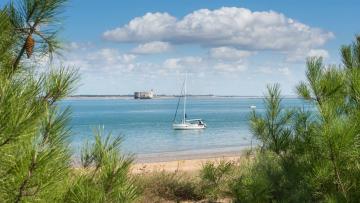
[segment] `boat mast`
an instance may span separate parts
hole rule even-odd
[[[187,81],[187,72],[185,75],[184,90],[184,97],[183,112],[183,123],[185,123],[186,119],[186,101],[187,87],[187,83],[186,85]]]

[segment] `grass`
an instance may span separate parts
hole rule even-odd
[[[145,170],[139,173],[135,173],[131,175],[133,180],[135,181],[135,186],[140,190],[141,196],[135,201],[139,203],[157,202],[161,203],[174,202],[200,202],[204,203],[225,202],[232,202],[235,198],[238,186],[242,181],[238,182],[239,178],[243,176],[244,171],[249,164],[253,163],[254,154],[250,153],[244,153],[244,156],[236,160],[227,160],[209,161],[203,164],[200,170],[185,172],[177,169],[175,172],[168,172],[160,170],[156,171],[147,171]],[[91,173],[92,168],[82,169],[84,168],[73,168],[72,172],[73,176],[85,175]]]
[[[150,172],[145,172],[138,174],[134,174],[134,179],[136,180],[136,184],[142,192],[142,197],[136,201],[140,203],[151,202],[228,202],[232,202],[233,197],[232,186],[242,172],[243,168],[242,166],[252,162],[252,156],[246,156],[236,161],[224,161],[224,160],[213,162],[206,162],[199,171],[191,172],[183,172],[179,171],[173,172],[158,171]]]
[[[204,199],[204,196],[200,190],[198,186],[199,179],[195,176],[193,174],[180,172],[169,172],[160,171],[156,172],[140,174],[136,175],[135,179],[138,186],[142,192],[143,196],[140,198],[139,202],[169,202],[192,201],[198,201]]]

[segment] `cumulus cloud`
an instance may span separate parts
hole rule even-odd
[[[329,56],[329,55],[328,51],[327,51],[323,49],[311,49],[308,54],[307,56],[310,57],[316,56],[319,57],[328,58]]]
[[[326,58],[330,57],[329,56],[329,54],[327,50],[321,49],[297,49],[299,50],[292,51],[287,54],[286,62],[301,62],[305,61],[307,57],[311,57],[316,56]]]
[[[220,60],[206,60],[200,57],[196,57],[188,56],[189,57],[172,58],[166,59],[163,63],[161,69],[163,73],[181,73],[188,72],[201,74],[208,73],[214,74],[221,73],[228,73],[232,74],[246,71],[248,66],[245,61],[241,60],[234,61],[230,60],[231,61],[224,62]]]
[[[291,75],[291,71],[288,67],[281,65],[279,65],[281,66],[277,68],[275,67],[270,67],[272,66],[259,67],[256,71],[255,69],[255,73],[259,73],[267,75],[280,74],[284,76],[289,76]]]
[[[321,29],[312,27],[287,17],[280,13],[273,11],[253,12],[245,8],[229,7],[224,7],[216,10],[201,9],[193,12],[180,19],[177,18],[167,13],[148,13],[143,16],[134,18],[126,25],[104,32],[103,37],[108,40],[119,42],[141,42],[160,41],[178,44],[185,43],[199,44],[205,46],[211,46],[215,47],[224,46],[231,46],[243,49],[256,50],[279,50],[284,51],[300,49],[308,49],[319,47],[333,37],[332,33]]]
[[[253,53],[249,51],[239,50],[234,48],[228,47],[218,47],[216,48],[211,48],[209,52],[209,56],[212,58],[216,59],[229,60],[237,60],[248,57],[253,54]]]
[[[239,61],[235,63],[218,63],[214,65],[214,70],[217,72],[228,72],[232,73],[237,72],[242,72],[247,70],[247,67],[243,62]]]
[[[128,72],[132,72],[137,67],[136,60],[136,55],[120,53],[117,49],[107,48],[103,48],[105,49],[100,49],[92,51],[85,50],[79,49],[80,50],[70,52],[61,59],[55,59],[54,63],[62,64],[66,66],[70,66],[79,68],[81,72],[86,73],[95,73],[100,74],[107,73],[111,74],[115,73]]]
[[[151,42],[142,44],[141,44],[136,47],[132,50],[132,53],[139,54],[153,54],[162,53],[170,50],[171,48],[171,47],[170,43],[166,42],[156,41]]]
[[[88,56],[86,58],[92,61],[103,61],[104,63],[112,65],[120,63],[129,63],[133,61],[136,57],[135,55],[129,54],[121,54],[117,51],[119,50],[106,48],[105,49],[101,49],[95,52],[88,54]]]
[[[126,25],[124,27],[120,27],[112,30],[107,31],[103,34],[104,38],[112,41],[127,42],[138,42],[161,41],[163,37],[171,32],[171,30],[176,23],[176,18],[172,16],[167,13],[162,13],[156,12],[158,13],[148,13],[141,17],[137,17],[132,20]]]
[[[180,69],[187,68],[189,69],[198,67],[203,66],[203,59],[200,57],[193,57],[189,56],[187,57],[176,58],[172,58],[166,59],[163,63],[163,67],[167,69]]]

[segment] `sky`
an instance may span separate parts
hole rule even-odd
[[[58,60],[64,65],[80,68],[81,80],[76,94],[131,94],[136,91],[153,89],[157,94],[179,94],[186,71],[188,75],[188,90],[191,94],[241,95],[263,95],[267,84],[280,83],[283,95],[294,95],[295,85],[304,79],[307,57],[322,56],[326,64],[340,64],[339,49],[342,45],[351,43],[355,35],[360,32],[357,19],[360,19],[360,1],[355,0],[211,0],[121,0],[93,1],[74,0],[69,2],[64,14],[63,29],[60,35],[64,42],[66,49]]]

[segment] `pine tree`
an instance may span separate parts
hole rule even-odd
[[[61,198],[61,192],[70,168],[71,156],[68,144],[68,137],[70,133],[67,123],[69,118],[69,110],[60,111],[56,102],[71,93],[77,78],[77,72],[63,67],[38,74],[34,74],[26,64],[20,64],[26,40],[25,36],[36,34],[43,40],[42,44],[47,47],[54,47],[53,41],[45,34],[40,33],[36,27],[40,26],[49,27],[48,34],[54,37],[55,32],[50,28],[57,13],[65,1],[20,1],[15,4],[11,3],[1,11],[1,21],[0,25],[3,30],[0,39],[2,43],[1,51],[0,102],[0,163],[0,202],[46,201],[55,201]],[[42,55],[50,53],[54,50],[50,49],[41,51]],[[23,43],[20,53],[16,51]]]
[[[92,171],[91,168],[87,168],[91,177],[75,173],[75,179],[73,169],[69,139],[71,132],[69,125],[70,109],[60,109],[57,103],[72,93],[79,77],[76,69],[50,66],[44,71],[36,71],[37,65],[31,67],[24,59],[25,54],[32,59],[36,56],[50,56],[60,48],[57,35],[59,28],[59,22],[66,0],[19,0],[14,3],[12,2],[0,10],[0,150],[0,202],[78,202],[79,199],[71,198],[82,196],[81,201],[91,200],[97,194],[101,194],[98,202],[121,202],[134,200],[138,194],[128,175],[132,159],[120,155],[119,149],[120,139],[115,139],[112,143],[108,137],[104,142],[98,133],[95,137],[96,141],[91,156],[90,165],[96,164],[96,170]]]
[[[122,142],[122,138],[120,136],[114,137],[110,134],[104,137],[103,135],[103,129],[97,129],[94,134],[94,142],[90,144],[89,140],[84,146],[81,155],[81,166],[78,170],[79,175],[75,179],[65,195],[64,202],[125,202],[132,202],[138,197],[139,192],[134,184],[134,180],[129,177],[130,169],[133,160],[131,156],[124,156],[120,154],[120,146]]]
[[[251,184],[241,181],[234,185],[238,195],[244,195],[244,192],[238,192],[237,187],[247,188],[257,185],[266,185],[264,194],[270,194],[269,199],[290,202],[302,200],[317,201],[357,202],[360,197],[359,187],[360,175],[360,98],[360,39],[358,35],[353,45],[343,46],[341,50],[343,64],[339,66],[331,65],[324,65],[322,58],[316,57],[307,59],[306,81],[301,82],[296,88],[299,97],[310,103],[316,109],[311,111],[304,109],[292,109],[289,114],[280,105],[281,100],[278,86],[268,87],[268,95],[265,100],[266,113],[262,115],[258,115],[253,112],[250,123],[252,131],[256,138],[261,141],[263,152],[257,155],[260,160],[264,157],[269,157],[269,152],[278,155],[270,161],[255,162],[251,171],[256,171],[257,175],[249,173],[248,178],[252,180]]]
[[[289,136],[291,135],[291,131],[288,126],[292,118],[293,112],[284,110],[281,106],[280,87],[277,83],[275,85],[267,87],[268,91],[268,95],[265,97],[264,101],[266,108],[266,112],[264,116],[259,116],[253,110],[250,120],[250,127],[253,134],[257,139],[261,141],[262,149],[267,150],[271,150],[279,155],[285,152],[289,147]]]

